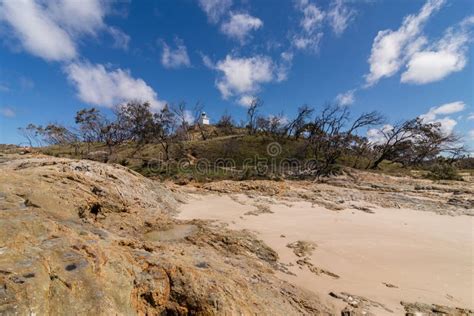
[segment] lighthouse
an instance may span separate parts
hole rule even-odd
[[[208,116],[207,116],[205,112],[202,112],[199,120],[199,124],[204,125],[208,125],[210,124],[210,120]]]

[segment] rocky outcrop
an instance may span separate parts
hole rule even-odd
[[[326,314],[331,311],[319,302],[317,297],[278,279],[273,274],[278,255],[248,232],[236,232],[213,226],[203,221],[179,222],[171,217],[180,198],[158,183],[143,177],[121,166],[82,160],[73,160],[31,155],[18,156],[4,155],[0,163],[0,315],[82,315],[86,314],[103,315],[221,315],[264,314],[269,315]]]

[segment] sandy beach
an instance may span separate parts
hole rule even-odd
[[[279,277],[316,293],[337,312],[348,304],[344,299],[364,301],[369,311],[375,314],[405,314],[404,309],[400,302],[417,302],[469,308],[474,308],[474,245],[473,241],[474,219],[471,215],[451,216],[408,209],[376,208],[369,212],[353,209],[334,211],[303,201],[283,201],[275,200],[262,210],[254,197],[243,194],[191,194],[187,203],[181,206],[177,219],[207,219],[226,224],[230,229],[245,229],[253,232],[279,254],[280,260],[288,272],[277,272]],[[315,249],[307,254],[309,261],[303,262],[288,245],[298,241],[314,244]],[[314,273],[326,270],[330,273]]]

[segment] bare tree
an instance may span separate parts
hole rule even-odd
[[[311,116],[314,111],[315,110],[306,105],[303,106],[298,108],[297,116],[285,126],[285,131],[288,137],[289,137],[293,135],[295,139],[299,138],[303,132],[308,122],[307,121]]]
[[[174,114],[176,118],[177,124],[177,128],[176,133],[178,138],[182,140],[189,140],[189,135],[190,119],[192,119],[188,110],[187,111],[186,103],[184,102],[180,102],[179,104],[171,107],[171,110]]]
[[[216,125],[216,127],[217,127],[223,131],[225,135],[228,135],[233,133],[233,128],[235,124],[234,123],[231,115],[226,112],[224,112],[224,113],[220,118]]]
[[[320,113],[318,114],[309,128],[310,135],[308,140],[316,158],[320,162],[317,172],[318,176],[330,174],[340,158],[347,152],[351,145],[354,145],[354,133],[360,128],[378,124],[382,121],[382,117],[377,112],[365,113],[361,115],[350,124],[349,123],[350,113],[347,107],[336,105],[327,104],[322,109]],[[349,128],[344,128],[349,124]]]
[[[263,102],[258,98],[254,98],[248,108],[247,113],[247,126],[249,134],[252,135],[257,131],[257,124],[258,113],[259,109],[263,106]]]
[[[26,139],[30,147],[34,146],[33,142],[34,143],[38,146],[42,146],[41,138],[39,137],[41,134],[41,127],[39,127],[35,125],[30,123],[26,127],[22,127],[18,128],[19,133]]]

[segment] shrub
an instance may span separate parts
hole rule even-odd
[[[453,165],[446,163],[435,163],[430,169],[428,175],[427,173],[427,178],[435,180],[457,180],[461,181],[462,177],[458,174],[457,170]]]

